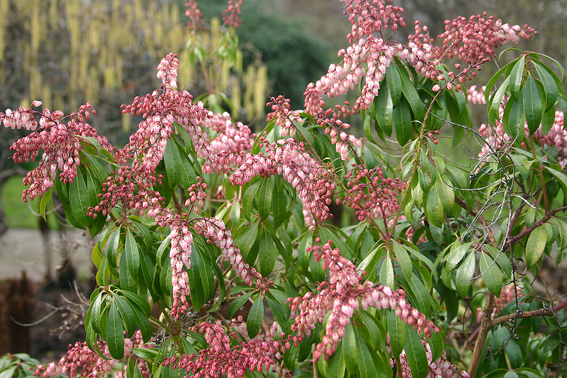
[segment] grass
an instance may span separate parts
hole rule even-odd
[[[40,198],[37,198],[33,201],[28,201],[26,204],[22,199],[22,193],[25,187],[20,176],[15,176],[8,180],[0,193],[0,199],[5,215],[7,219],[9,228],[38,229],[38,219]],[[51,229],[56,229],[58,223],[53,215],[48,215],[48,221]],[[48,212],[50,207],[48,205]]]

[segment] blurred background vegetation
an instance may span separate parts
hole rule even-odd
[[[89,100],[99,113],[90,122],[113,143],[122,145],[126,142],[131,129],[139,120],[120,113],[119,105],[131,102],[135,96],[149,93],[160,85],[155,75],[157,63],[169,52],[177,52],[180,58],[179,78],[180,86],[197,96],[203,92],[202,75],[188,63],[189,56],[185,48],[188,37],[184,0],[0,0],[0,109],[13,108],[41,99],[44,107],[63,110],[67,115]],[[329,64],[338,61],[336,51],[347,46],[346,34],[350,31],[350,23],[343,13],[344,3],[337,0],[245,0],[242,9],[243,26],[237,31],[242,51],[240,73],[243,78],[235,84],[238,88],[224,86],[229,95],[252,86],[251,81],[258,80],[260,67],[267,68],[266,92],[239,98],[236,103],[238,119],[248,122],[256,120],[256,130],[263,125],[257,104],[267,102],[268,97],[282,94],[291,99],[292,107],[299,109],[303,107],[303,92],[307,84],[325,73]],[[545,52],[566,64],[567,20],[567,0],[520,0],[495,2],[491,0],[397,0],[393,3],[405,7],[407,26],[395,37],[401,41],[413,31],[413,20],[419,19],[429,27],[434,38],[444,30],[443,20],[485,12],[512,24],[529,24],[541,33],[535,38],[516,47]],[[9,146],[24,133],[18,130],[3,130],[0,146],[0,235],[9,227],[37,227],[36,218],[20,199],[22,169],[11,164]],[[205,20],[220,16],[226,6],[227,0],[201,0],[199,6]],[[485,79],[497,69],[494,65],[484,70]],[[477,114],[476,121],[481,123],[483,115]],[[256,103],[256,108],[245,101]]]

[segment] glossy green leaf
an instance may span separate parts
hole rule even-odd
[[[461,245],[450,252],[445,258],[447,264],[448,270],[453,270],[462,260],[469,251],[472,244],[470,242]]]
[[[90,203],[90,199],[88,194],[88,190],[82,174],[78,169],[77,175],[71,184],[68,185],[69,193],[70,209],[75,219],[80,225],[82,229],[89,227],[91,219],[87,218],[87,214]]]
[[[446,194],[443,190],[443,194],[439,184],[435,184],[429,191],[427,195],[426,208],[426,214],[427,218],[431,223],[437,227],[441,227],[445,219],[443,204],[441,201],[441,196]]]
[[[505,132],[513,138],[521,142],[524,136],[524,128],[525,118],[523,110],[523,101],[517,101],[511,98],[507,102],[502,121]]]
[[[514,100],[518,101],[524,72],[525,56],[522,56],[518,61],[513,67],[510,74],[510,89],[512,96]]]
[[[259,214],[262,219],[267,219],[269,215],[272,208],[272,199],[274,188],[273,181],[269,178],[265,178],[259,190],[258,194],[258,198]]]
[[[542,135],[544,136],[550,131],[554,124],[555,120],[555,108],[553,108],[543,114],[541,125]]]
[[[503,276],[498,266],[490,256],[489,254],[482,252],[480,258],[480,267],[481,273],[487,287],[496,297],[500,297],[501,291],[502,290]]]
[[[429,373],[429,366],[426,354],[425,349],[419,336],[412,326],[407,325],[407,335],[405,340],[404,349],[406,353],[406,357],[411,369],[412,378],[425,378]]]
[[[410,114],[410,108],[407,101],[403,97],[398,106],[393,109],[393,121],[397,139],[400,145],[405,145],[410,139],[412,135],[412,122]]]
[[[250,338],[254,338],[258,333],[261,327],[264,316],[264,306],[262,298],[258,297],[252,306],[248,315],[247,322],[247,332]]]
[[[378,377],[372,358],[371,353],[367,345],[362,336],[359,334],[355,336],[358,359],[358,369],[362,377],[369,378]]]
[[[202,251],[198,248],[194,247],[190,257],[191,261],[191,269],[189,269],[188,273],[191,290],[190,294],[192,303],[195,310],[199,309],[213,297],[215,289],[215,280],[212,267],[208,259],[203,256]]]
[[[391,64],[386,71],[386,78],[390,94],[392,100],[393,106],[397,106],[401,100],[402,90],[402,79],[397,67],[395,64]]]
[[[391,260],[389,252],[388,252],[384,259],[380,272],[380,281],[383,285],[388,286],[393,289],[395,284],[394,278],[395,280],[393,266]]]
[[[291,334],[290,319],[285,309],[281,304],[274,300],[268,297],[267,300],[269,306],[273,314],[275,319],[282,328],[283,331],[287,334]]]
[[[106,339],[111,356],[115,359],[122,359],[124,355],[124,331],[122,323],[117,306],[115,305],[111,305],[106,326]]]
[[[287,211],[287,198],[285,188],[283,185],[280,189],[282,190],[278,189],[278,185],[275,185],[273,198],[272,199],[272,206],[274,221],[274,229],[276,229],[283,224],[286,219]]]
[[[260,274],[264,277],[268,277],[273,270],[275,265],[277,250],[273,240],[270,230],[264,229],[260,240],[259,263],[259,270]]]
[[[498,71],[489,81],[486,86],[485,91],[485,101],[489,104],[491,103],[490,98],[490,94],[492,93],[492,89],[495,84],[502,74],[511,66],[517,62],[514,61],[507,64]]]
[[[411,259],[405,248],[398,243],[394,241],[393,243],[394,251],[395,255],[404,274],[409,281],[412,276],[413,265],[412,264]]]
[[[127,230],[124,250],[123,253],[125,255],[127,267],[130,273],[133,277],[137,277],[140,269],[140,252],[136,241],[133,235],[130,230]]]
[[[123,251],[120,258],[119,270],[119,274],[120,286],[122,289],[127,290],[131,292],[137,292],[137,274],[133,275],[133,268],[130,266],[129,268],[129,257],[127,253]]]
[[[43,219],[47,221],[46,216],[46,209],[49,202],[52,202],[52,197],[54,189],[54,187],[52,187],[46,193],[45,192],[41,198],[40,207],[40,214],[43,218]]]
[[[470,253],[459,267],[456,273],[456,285],[457,291],[462,298],[467,297],[469,289],[472,283],[471,281],[474,275],[475,267],[475,253]]]
[[[128,334],[130,337],[136,330],[136,326],[134,310],[132,308],[127,302],[127,301],[122,298],[118,295],[113,295],[114,304],[117,308],[120,316]]]
[[[380,88],[379,93],[375,101],[374,101],[376,121],[375,126],[377,130],[382,132],[389,137],[392,133],[393,111],[394,107],[388,85],[385,81]]]
[[[544,68],[542,63],[534,61],[534,65],[539,76],[544,89],[544,93],[546,98],[546,106],[543,112],[547,112],[554,108],[557,100],[558,94],[558,87],[556,81],[550,73]]]
[[[425,109],[422,103],[418,93],[413,82],[409,78],[404,75],[400,75],[401,79],[402,88],[402,92],[407,102],[411,108],[412,113],[416,120],[423,120],[425,116]],[[403,100],[400,100],[400,104],[401,104]]]
[[[499,118],[499,109],[503,98],[508,88],[510,78],[508,77],[498,89],[492,97],[488,103],[489,110],[488,111],[488,124],[494,125]],[[536,89],[537,91],[537,86]]]
[[[543,114],[543,105],[541,96],[536,82],[532,75],[528,73],[528,75],[523,95],[523,106],[530,133],[534,134],[540,125]]]
[[[257,238],[258,232],[258,223],[254,223],[242,234],[239,235],[235,240],[235,244],[239,247],[242,254],[245,258],[249,252]]]
[[[345,362],[347,369],[349,373],[354,374],[358,372],[358,356],[356,344],[356,339],[357,335],[352,324],[347,324],[344,330],[344,336],[342,340],[342,349]]]
[[[239,310],[254,293],[254,292],[251,291],[235,299],[229,306],[228,310],[229,318],[231,319],[233,318],[235,313]]]
[[[542,255],[546,245],[547,241],[547,231],[544,226],[540,226],[532,231],[528,239],[526,246],[525,256],[526,258],[526,264],[528,268],[532,266],[538,262]]]
[[[387,311],[387,321],[388,333],[390,336],[390,344],[394,358],[398,359],[404,348],[406,341],[407,328],[405,323],[400,319],[396,315],[394,311]]]
[[[167,176],[167,180],[172,187],[180,183],[183,167],[183,163],[178,149],[176,144],[173,140],[169,140],[167,144],[163,158],[165,165],[166,172]]]

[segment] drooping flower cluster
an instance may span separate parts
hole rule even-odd
[[[99,349],[106,358],[101,357],[97,352],[90,350],[85,341],[82,343],[78,342],[73,345],[69,345],[68,352],[57,362],[52,362],[45,366],[39,364],[33,374],[42,378],[55,377],[62,374],[68,377],[86,377],[97,378],[103,376],[111,376],[117,378],[125,376],[126,365],[125,364],[122,371],[116,371],[112,374],[117,361],[111,358],[107,343],[99,340],[98,345]],[[134,348],[143,348],[147,346],[143,343],[141,332],[137,331],[132,338],[124,338],[125,347],[123,356],[128,357]],[[145,360],[139,358],[138,363],[138,367],[144,378],[150,377],[150,371]]]
[[[233,331],[227,334],[224,328],[214,323],[204,322],[189,329],[204,335],[208,347],[200,350],[198,355],[191,354],[178,357],[166,358],[163,365],[178,369],[184,369],[192,372],[193,377],[215,378],[221,375],[231,378],[244,377],[247,371],[252,372],[256,371],[260,372],[267,371],[276,364],[278,359],[291,345],[288,340],[278,341],[260,334],[248,342],[242,342],[232,347],[231,340],[238,340],[237,332]]]
[[[412,326],[418,331],[430,336],[432,331],[439,332],[438,328],[421,313],[406,301],[406,295],[401,289],[396,291],[387,286],[375,285],[371,282],[367,281],[363,283],[363,277],[356,272],[356,268],[351,261],[340,255],[339,249],[333,249],[331,240],[321,247],[316,245],[308,249],[314,253],[316,261],[323,260],[325,269],[329,269],[329,281],[322,282],[317,289],[317,293],[309,292],[302,297],[288,299],[292,311],[299,311],[292,325],[292,330],[302,335],[307,335],[331,312],[328,318],[324,336],[321,343],[317,345],[314,355],[315,362],[322,357],[328,359],[336,350],[339,341],[344,337],[345,327],[350,323],[355,311],[360,309],[365,310],[369,307],[393,309],[400,319]],[[316,243],[321,242],[317,238]]]
[[[179,317],[184,314],[188,309],[187,297],[190,295],[189,278],[188,274],[186,270],[191,268],[191,262],[190,258],[193,246],[193,237],[189,229],[181,222],[174,222],[171,226],[171,232],[169,236],[171,239],[171,246],[170,253],[172,272],[173,298],[173,302],[170,314],[174,317]],[[200,309],[193,309],[197,311]]]
[[[526,25],[522,28],[517,25],[502,24],[502,21],[491,16],[486,19],[486,12],[481,15],[471,16],[468,21],[465,17],[459,17],[452,21],[446,21],[445,32],[438,37],[443,40],[443,46],[440,52],[440,56],[445,56],[449,58],[456,57],[474,67],[478,66],[490,60],[495,54],[496,49],[506,43],[511,42],[518,43],[520,38],[530,39],[532,35],[537,33],[534,29]]]
[[[240,18],[241,10],[240,8],[242,4],[243,0],[229,0],[227,8],[224,11],[222,15],[223,24],[229,27],[236,28],[241,27],[242,21]]]
[[[421,339],[424,346],[429,367],[427,378],[468,378],[471,376],[465,371],[459,371],[456,365],[450,362],[447,358],[446,352],[444,350],[441,357],[434,361],[433,360],[433,356],[431,348],[425,339]],[[401,367],[402,377],[407,378],[411,378],[412,376],[411,370],[405,350],[403,350],[399,357]],[[389,342],[389,333],[388,335],[387,347],[390,353],[392,353]],[[391,366],[395,367],[395,360],[391,358]]]
[[[188,0],[185,4],[186,9],[185,14],[189,19],[188,24],[188,29],[194,31],[200,30],[203,28],[202,13],[198,8],[198,3],[194,0]]]
[[[387,218],[399,209],[399,205],[396,198],[398,193],[401,193],[406,187],[406,183],[398,178],[394,179],[384,177],[383,171],[379,166],[369,170],[365,166],[359,165],[355,165],[346,175],[349,196],[345,196],[343,203],[354,209],[356,215],[360,221],[370,217],[381,218]]]
[[[237,275],[241,277],[244,282],[247,286],[253,286],[256,279],[256,290],[260,292],[266,292],[274,284],[265,278],[244,260],[239,248],[235,245],[230,230],[228,230],[222,220],[214,218],[202,218],[196,222],[194,227],[197,233],[208,239],[207,241],[214,244],[221,249],[223,258],[230,263]]]
[[[270,102],[265,105],[274,111],[267,115],[267,121],[269,122],[274,118],[276,124],[281,127],[282,131],[281,133],[284,138],[289,134],[292,139],[295,135],[296,129],[293,122],[302,123],[303,121],[299,113],[290,109],[290,100],[281,95],[276,98],[272,97]]]
[[[303,144],[293,139],[279,140],[275,143],[263,143],[265,151],[256,155],[252,154],[247,155],[244,161],[230,178],[232,185],[243,185],[256,176],[268,177],[275,174],[279,174],[295,188],[300,198],[316,218],[324,220],[331,216],[328,205],[331,203],[335,185],[330,176],[329,169],[307,153]]]
[[[79,151],[84,148],[81,143],[91,143],[84,141],[86,137],[95,138],[102,148],[110,152],[114,150],[105,137],[99,136],[96,130],[84,122],[89,119],[91,113],[96,114],[90,103],[81,106],[78,112],[65,117],[63,113],[59,110],[52,112],[48,109],[44,109],[43,113],[22,107],[17,111],[8,110],[4,113],[0,113],[0,122],[4,123],[5,127],[18,128],[24,127],[35,131],[13,143],[9,150],[14,151],[13,160],[17,163],[33,161],[43,149],[43,154],[37,167],[29,172],[23,180],[24,184],[31,186],[23,191],[22,197],[25,202],[29,196],[32,201],[36,196],[40,196],[52,187],[58,171],[62,182],[71,183],[78,174],[79,156]],[[38,106],[42,103],[38,101],[34,101],[32,105]],[[67,124],[62,123],[67,118]]]

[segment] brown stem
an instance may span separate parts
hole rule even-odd
[[[535,229],[540,226],[546,223],[550,219],[557,213],[562,211],[567,210],[567,206],[564,206],[547,212],[543,218],[536,222],[530,227],[524,230],[515,236],[510,238],[508,242],[511,245],[516,243]]]
[[[481,321],[480,330],[474,348],[473,353],[469,367],[468,372],[469,375],[474,378],[476,375],[481,358],[481,357],[489,330],[492,328],[492,322],[491,318],[495,303],[494,296],[491,292],[488,292],[486,304],[484,309],[484,313]]]
[[[540,310],[527,311],[520,314],[516,314],[516,313],[504,315],[492,320],[492,327],[493,327],[508,321],[513,318],[526,318],[543,316],[551,314],[555,311],[559,311],[563,308],[567,307],[567,299],[556,306],[551,305],[549,308],[539,309]]]

